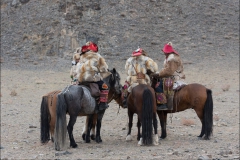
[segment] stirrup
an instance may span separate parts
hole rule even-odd
[[[123,103],[122,101],[123,107],[124,108],[128,108],[127,103],[127,98],[124,98]]]
[[[97,109],[101,110],[104,110],[108,108],[110,106],[105,102],[100,102],[99,104],[99,108]]]
[[[166,104],[158,104],[157,106],[157,110],[168,110],[168,108]]]

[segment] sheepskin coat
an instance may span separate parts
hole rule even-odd
[[[183,66],[180,56],[176,54],[172,53],[170,54],[166,57],[166,58],[164,62],[164,68],[159,72],[159,76],[161,77],[165,77],[174,76],[175,81],[182,80],[180,79],[185,79],[185,74],[183,72],[184,69]]]
[[[77,79],[77,76],[76,65],[72,65],[72,67],[70,71],[70,77],[73,77],[73,79]]]
[[[88,51],[87,53],[81,54],[79,63],[77,63],[77,73],[78,81],[81,82],[96,82],[108,76],[110,73],[108,71],[108,66],[105,61],[105,60],[98,52]],[[109,74],[103,74],[105,73],[109,73]]]
[[[151,82],[149,77],[147,74],[147,70],[149,70],[154,73],[158,71],[158,67],[157,63],[156,63],[150,58],[146,56],[142,55],[138,56],[128,58],[125,65],[125,69],[127,72],[127,77],[126,81],[130,84],[130,86],[128,90],[130,93],[132,88],[139,84],[146,84],[150,85]],[[145,79],[137,79],[137,73],[139,73],[139,72],[143,73],[145,75]]]

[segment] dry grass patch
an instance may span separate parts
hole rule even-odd
[[[231,85],[223,85],[221,88],[224,92],[229,90],[230,86]]]
[[[187,126],[195,125],[195,121],[191,119],[182,118],[181,120],[181,124]]]
[[[17,92],[14,90],[12,90],[10,94],[12,96],[17,96]]]

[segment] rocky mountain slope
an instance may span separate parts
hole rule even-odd
[[[228,62],[229,59],[234,59],[234,63],[238,63],[237,57],[239,53],[239,0],[200,0],[196,1],[182,0],[136,0],[132,1],[122,0],[59,0],[46,1],[40,0],[1,0],[1,61],[20,64],[35,64],[39,67],[49,61],[63,62],[61,64],[69,63],[76,48],[82,46],[86,41],[91,40],[99,44],[100,52],[108,62],[124,62],[138,46],[145,49],[149,54],[149,56],[157,60],[162,60],[161,50],[164,44],[170,41],[173,42],[174,47],[183,57],[186,63],[190,61],[196,63],[202,62],[205,59],[214,59]]]

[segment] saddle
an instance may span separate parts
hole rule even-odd
[[[186,86],[186,83],[185,83],[181,81],[174,82],[174,78],[170,77],[166,78],[163,78],[163,89],[165,96],[166,94],[167,100],[167,106],[169,110],[172,110],[173,108],[173,100],[175,92],[177,92],[181,90],[182,88]]]
[[[93,82],[82,82],[77,85],[83,85],[84,86],[88,89],[89,89],[90,92],[92,97],[97,98],[101,97],[100,96],[100,91],[98,86],[99,85]]]

